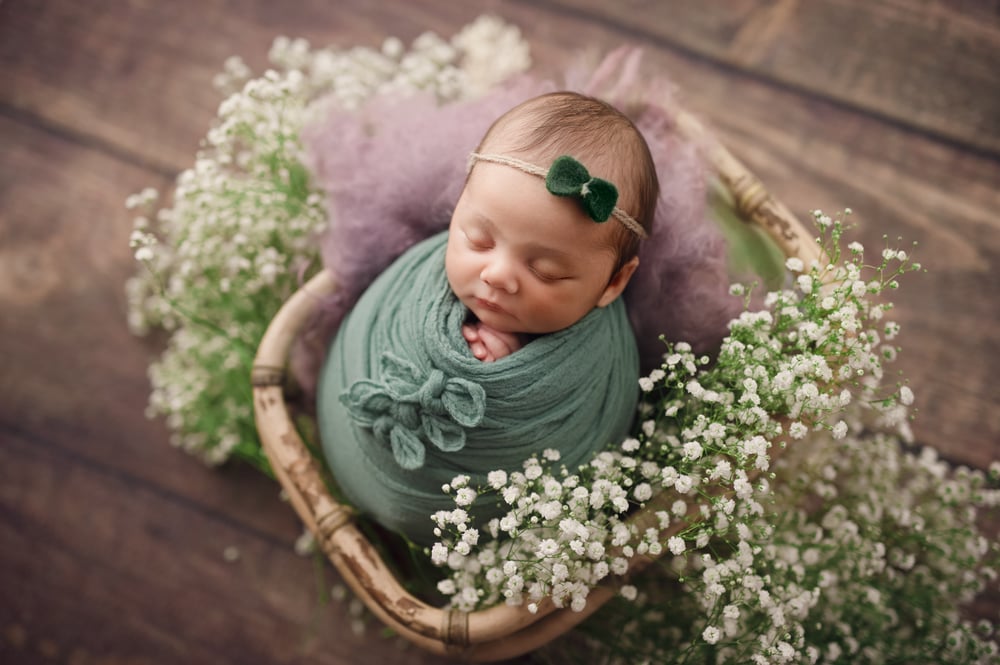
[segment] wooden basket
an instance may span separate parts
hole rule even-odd
[[[298,514],[351,589],[383,623],[413,643],[433,653],[479,662],[507,659],[534,650],[576,626],[614,596],[617,588],[610,584],[593,588],[582,612],[556,608],[549,598],[539,602],[536,614],[522,606],[499,605],[471,613],[434,607],[410,594],[356,524],[354,510],[332,498],[323,479],[321,467],[301,439],[290,417],[285,394],[288,354],[294,340],[321,301],[336,287],[328,271],[318,274],[290,298],[272,320],[260,344],[252,371],[255,418],[262,444],[277,477]],[[705,155],[733,209],[745,222],[761,227],[787,257],[797,256],[807,265],[823,257],[819,245],[787,208],[770,196],[758,179],[711,137],[694,117],[682,111],[675,118],[681,134],[705,146]],[[676,498],[672,491],[663,491],[629,519],[640,527],[640,532],[657,524],[654,512],[668,508]],[[648,557],[635,557],[629,566],[630,575],[652,562]],[[664,540],[673,533],[669,530],[660,533]]]

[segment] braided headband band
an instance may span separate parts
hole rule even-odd
[[[616,187],[608,181],[590,176],[583,165],[571,156],[565,155],[556,158],[549,170],[513,157],[496,154],[472,152],[469,156],[468,168],[470,171],[475,162],[480,161],[509,166],[529,174],[543,178],[549,192],[555,195],[573,197],[579,200],[584,209],[593,220],[600,223],[613,216],[630,231],[641,239],[647,239],[647,233],[640,223],[616,205],[618,194]]]

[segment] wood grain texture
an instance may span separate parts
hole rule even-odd
[[[610,24],[659,46],[682,51],[746,73],[960,143],[968,149],[1000,154],[1000,46],[1000,21],[995,8],[969,3],[927,2],[916,0],[863,3],[841,0],[735,0],[713,3],[684,0],[666,3],[631,0],[619,3],[552,0],[546,3],[552,10],[563,9]]]
[[[451,21],[439,21],[424,3],[372,5],[361,0],[338,1],[334,4],[317,0],[296,3],[293,11],[278,3],[209,1],[174,5],[138,0],[96,0],[85,7],[66,2],[4,4],[0,8],[0,60],[7,65],[0,108],[27,123],[39,123],[52,131],[65,132],[80,143],[92,143],[153,170],[171,174],[189,166],[222,98],[211,83],[227,56],[240,55],[259,74],[267,65],[267,53],[276,35],[304,37],[317,46],[377,46],[391,34],[409,41],[430,28],[447,37],[481,12],[483,7],[463,7]]]
[[[537,71],[557,76],[573,63],[629,42],[645,47],[647,72],[671,76],[686,104],[793,210],[855,208],[859,237],[870,249],[882,249],[882,234],[914,241],[928,274],[910,276],[897,298],[896,318],[903,324],[901,368],[910,379],[921,411],[914,426],[918,444],[932,444],[952,461],[983,467],[1000,456],[1000,279],[998,97],[999,4],[938,0],[695,3],[678,0],[663,14],[663,3],[574,1],[442,3],[426,0],[324,2],[99,0],[84,4],[60,0],[0,4],[0,359],[0,663],[271,663],[442,662],[399,649],[394,641],[352,635],[345,607],[321,602],[320,581],[312,563],[291,551],[301,527],[271,481],[246,468],[209,469],[169,445],[164,425],[143,416],[148,386],[144,369],[158,349],[156,341],[132,338],[125,325],[124,280],[135,270],[127,244],[131,226],[123,198],[149,184],[163,189],[188,165],[221,100],[210,84],[226,56],[239,53],[259,72],[274,35],[303,36],[318,45],[378,45],[388,34],[411,40],[427,29],[449,36],[482,12],[494,12],[518,24],[531,44]],[[979,611],[996,616],[996,596],[985,598]],[[229,564],[221,553],[234,545],[240,560]]]
[[[64,662],[71,653],[92,658],[81,662],[207,662],[218,663],[293,662],[348,663],[371,641],[351,634],[346,606],[323,598],[333,576],[319,570],[312,559],[289,555],[288,542],[266,537],[225,515],[206,510],[204,504],[75,457],[35,440],[6,437],[0,456],[8,479],[3,483],[0,535],[4,544],[4,595],[9,599],[0,610],[0,623],[8,632],[19,626],[28,642],[20,648],[0,642],[0,655],[5,663],[19,662],[46,642]],[[406,645],[376,639],[379,663],[429,662]],[[240,555],[234,562],[226,559],[223,553],[232,549]]]

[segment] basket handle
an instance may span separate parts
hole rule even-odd
[[[825,260],[822,250],[815,238],[786,206],[772,196],[758,178],[754,175],[714,137],[693,114],[680,109],[675,116],[676,129],[684,137],[700,147],[704,158],[717,175],[722,186],[721,193],[745,222],[755,225],[763,229],[787,257],[799,257],[807,267],[815,260],[821,263]]]

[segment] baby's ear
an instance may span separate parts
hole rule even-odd
[[[603,293],[597,303],[597,307],[605,307],[613,302],[624,290],[639,264],[639,258],[636,256],[623,265],[613,277]]]

